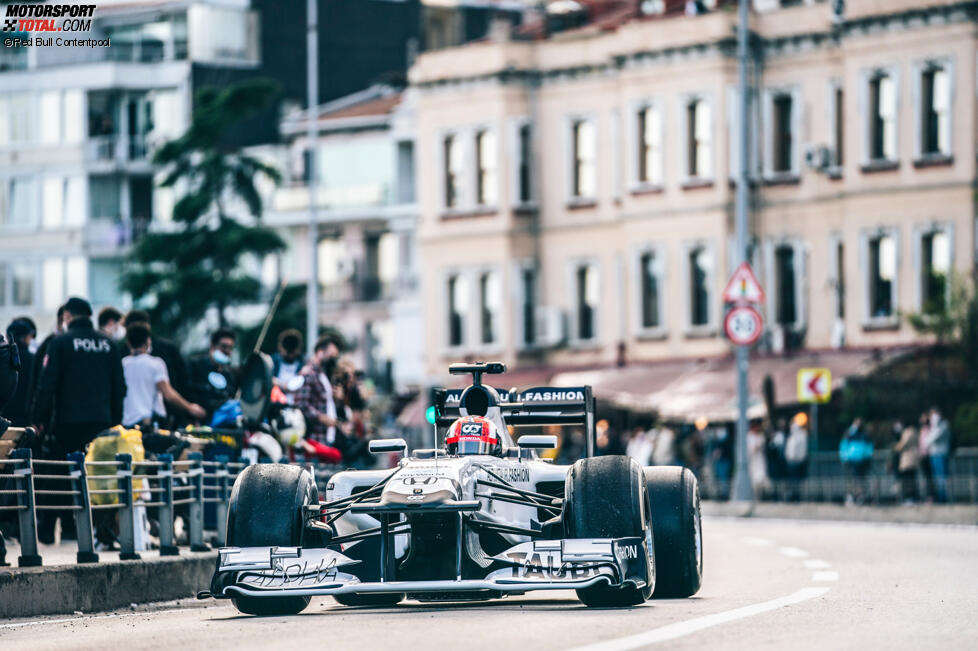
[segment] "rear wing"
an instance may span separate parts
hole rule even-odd
[[[595,400],[590,386],[574,387],[536,387],[518,391],[495,388],[500,398],[499,405],[504,422],[508,425],[516,427],[558,425],[580,425],[585,428],[586,452],[588,457],[594,456],[595,434]],[[440,427],[447,427],[461,416],[459,407],[463,389],[433,389],[432,402],[435,412],[435,424]]]

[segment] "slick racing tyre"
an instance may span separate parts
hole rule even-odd
[[[702,579],[703,558],[699,492],[697,479],[689,469],[676,466],[662,467],[645,467],[644,472],[647,482],[651,506],[656,566],[655,598],[682,598],[691,596],[699,590]]]
[[[304,546],[304,527],[301,510],[304,505],[318,503],[318,489],[310,473],[297,466],[270,464],[260,464],[247,467],[235,481],[230,498],[227,527],[227,546],[243,547],[282,546]],[[265,616],[298,614],[310,603],[310,596],[256,597],[240,595],[232,598],[233,605],[242,613]],[[320,546],[312,540],[306,540],[306,546]]]
[[[333,598],[342,605],[347,606],[371,606],[375,607],[392,606],[397,604],[405,598],[404,593],[380,593],[368,594],[347,594],[333,595]]]
[[[563,515],[566,538],[607,538],[644,537],[651,544],[651,517],[645,477],[640,466],[627,456],[604,456],[578,460],[568,473],[565,484],[565,502]],[[628,586],[616,587],[603,583],[576,591],[579,598],[588,607],[625,607],[641,604],[651,596],[652,586],[637,588]]]

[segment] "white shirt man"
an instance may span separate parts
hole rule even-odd
[[[206,416],[205,410],[198,405],[190,403],[171,387],[165,361],[148,353],[150,345],[149,328],[142,324],[136,324],[126,332],[132,354],[122,359],[124,377],[127,389],[123,407],[123,425],[128,427],[153,420],[154,416],[166,416],[164,400],[190,413],[193,417],[201,419]]]

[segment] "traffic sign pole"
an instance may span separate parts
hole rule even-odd
[[[748,0],[740,0],[738,33],[737,40],[739,103],[737,138],[739,167],[737,181],[735,206],[737,254],[743,264],[748,260],[747,246],[748,178],[750,164],[748,154],[748,130],[749,102],[747,73],[748,55],[748,19],[749,15]],[[753,495],[748,473],[747,450],[748,371],[749,367],[748,348],[742,345],[736,348],[738,399],[738,416],[735,455],[735,468],[731,499],[744,502],[751,501]]]

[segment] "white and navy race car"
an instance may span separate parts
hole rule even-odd
[[[637,605],[652,597],[686,597],[698,592],[703,574],[698,484],[690,470],[679,467],[642,467],[626,456],[594,456],[594,403],[590,387],[501,391],[482,383],[482,375],[505,372],[503,363],[451,365],[452,374],[473,374],[472,384],[463,390],[434,390],[436,440],[444,440],[444,447],[408,451],[402,439],[376,440],[369,445],[374,453],[402,452],[405,456],[395,469],[340,472],[331,478],[323,501],[309,472],[297,466],[262,464],[248,467],[235,481],[229,506],[226,547],[222,547],[210,588],[198,597],[230,598],[240,612],[263,615],[299,613],[315,595],[330,595],[343,605],[393,605],[406,598],[424,601],[484,600],[536,590],[574,590],[587,606],[616,607]],[[556,447],[555,436],[526,435],[513,442],[508,429],[552,424],[584,426],[587,437],[587,456],[571,465],[557,465],[538,458],[537,450]]]

